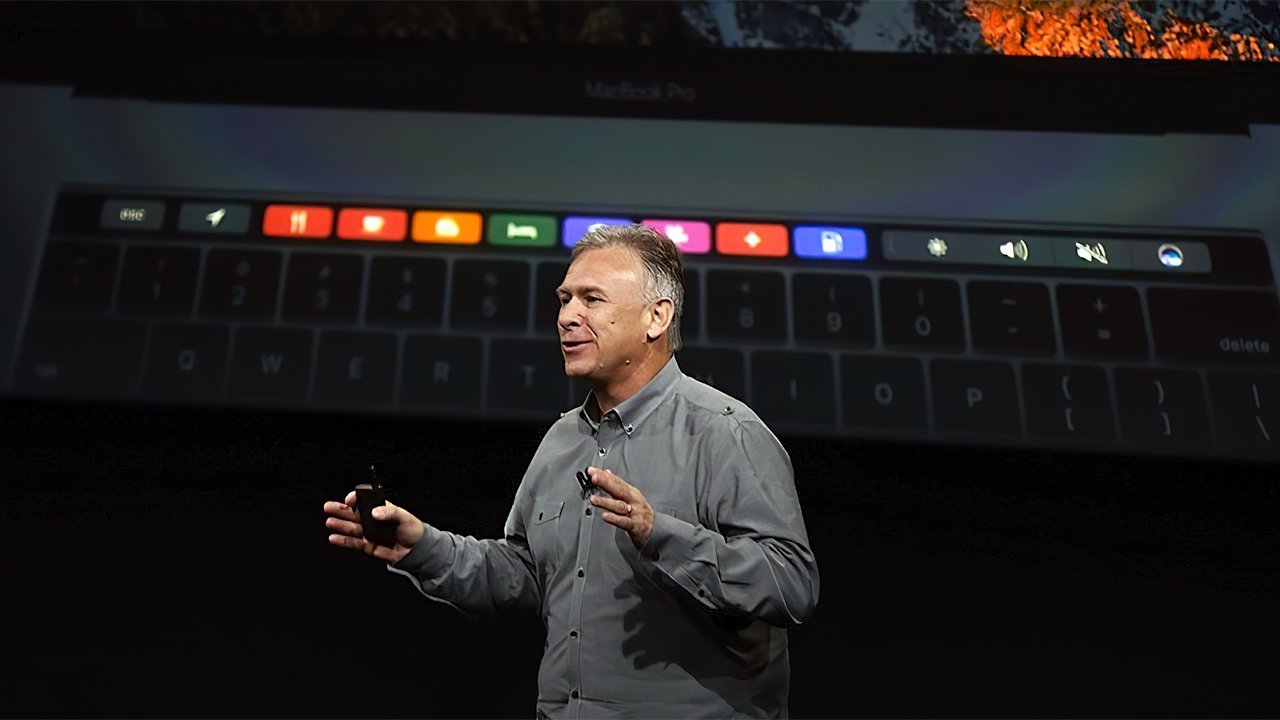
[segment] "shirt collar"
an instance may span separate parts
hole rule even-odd
[[[621,403],[608,413],[616,416],[624,432],[630,436],[640,425],[668,396],[683,375],[673,354],[658,374],[636,393]],[[592,419],[587,409],[596,402],[594,391],[590,391],[579,412],[579,416],[590,426],[593,432],[598,430],[600,424]]]

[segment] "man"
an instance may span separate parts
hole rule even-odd
[[[591,389],[582,407],[561,417],[546,434],[519,487],[501,540],[479,540],[437,530],[390,503],[373,511],[373,518],[395,524],[395,545],[386,548],[364,541],[354,495],[324,505],[332,544],[365,551],[412,580],[423,593],[469,613],[486,614],[513,607],[540,612],[548,632],[539,675],[538,717],[785,717],[789,675],[786,628],[806,621],[817,601],[819,580],[797,497],[789,456],[771,432],[745,404],[681,373],[673,354],[680,348],[679,321],[683,304],[683,265],[674,243],[646,226],[596,227],[574,246],[570,265],[560,288],[558,326],[566,374],[586,380]],[[589,465],[586,488],[574,478]]]

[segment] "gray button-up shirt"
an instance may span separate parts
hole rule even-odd
[[[597,422],[585,408],[596,406],[592,396],[575,412],[565,414],[546,434],[520,485],[501,540],[476,540],[424,526],[425,536],[392,570],[410,577],[425,594],[471,614],[486,615],[517,607],[540,612],[548,631],[538,679],[538,710],[551,717],[785,717],[789,672],[786,628],[807,620],[818,598],[819,580],[785,449],[755,413],[737,400],[682,373],[673,357],[653,380]],[[639,489],[656,512],[651,538],[640,552],[626,532],[602,521],[574,478],[587,465],[609,469]]]

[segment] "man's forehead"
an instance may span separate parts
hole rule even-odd
[[[643,267],[637,255],[627,248],[611,247],[585,251],[572,261],[566,273],[564,285],[592,285],[602,287],[614,287],[620,284],[639,284],[643,276]]]

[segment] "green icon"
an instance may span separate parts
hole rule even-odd
[[[491,214],[488,219],[486,238],[490,244],[499,245],[535,247],[551,247],[557,244],[557,225],[555,217],[550,215]]]

